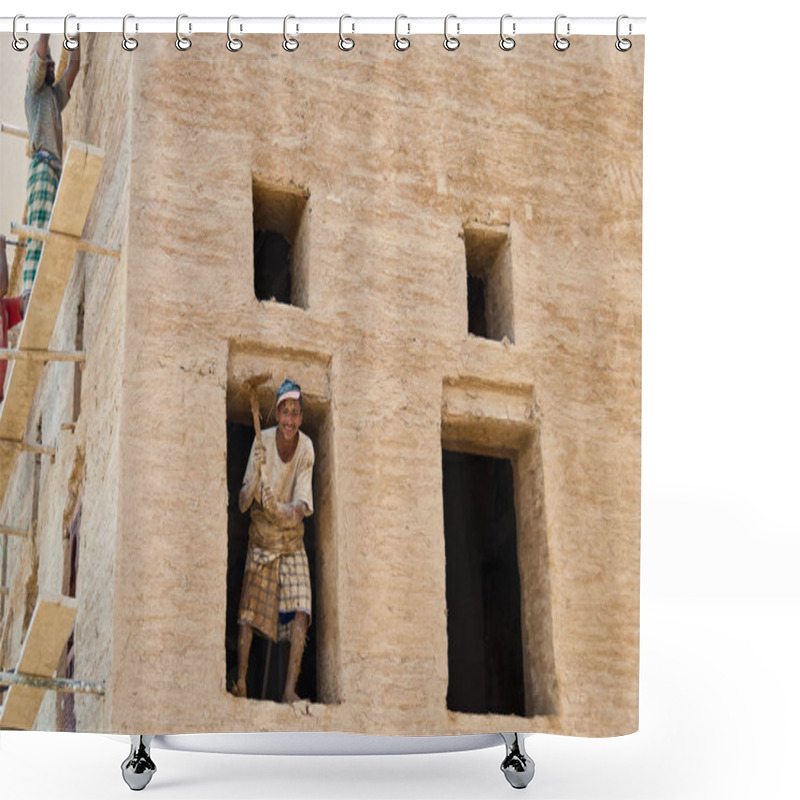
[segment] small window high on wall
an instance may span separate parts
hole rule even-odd
[[[520,600],[520,580],[518,564],[513,466],[509,459],[442,450],[449,681],[446,706],[451,711],[525,716],[525,701]]]
[[[294,187],[282,187],[254,175],[252,187],[254,243],[253,275],[255,296],[259,300],[271,300],[304,308],[308,307],[307,264],[306,236],[308,225],[307,191]]]
[[[508,226],[474,225],[464,227],[463,236],[466,258],[468,321],[468,331],[470,335],[501,341],[505,338],[514,343],[512,278]]]

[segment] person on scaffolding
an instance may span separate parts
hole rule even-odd
[[[49,34],[42,34],[36,42],[28,68],[25,98],[25,111],[28,125],[30,162],[27,183],[27,224],[32,227],[45,228],[49,221],[62,169],[62,124],[61,113],[69,101],[71,89],[80,68],[80,47],[71,50],[68,65],[57,83],[55,79],[56,65],[49,50]],[[29,239],[23,267],[23,296],[30,293],[38,267],[43,243],[39,240]]]
[[[238,670],[232,693],[238,697],[246,697],[246,680],[254,627],[274,642],[290,640],[289,661],[282,700],[288,703],[300,700],[296,690],[311,614],[311,591],[308,561],[303,542],[304,518],[313,514],[312,475],[315,455],[311,439],[299,430],[303,419],[303,400],[299,384],[286,379],[278,389],[276,399],[277,426],[256,432],[239,497],[239,508],[243,514],[250,509],[249,543],[239,609]]]
[[[9,287],[9,270],[6,255],[6,235],[0,235],[0,325],[2,329],[2,336],[0,344],[4,350],[8,348],[8,330],[21,322],[25,315],[27,303],[27,296],[22,296],[7,298]],[[6,373],[8,361],[0,357],[0,403],[3,399]]]

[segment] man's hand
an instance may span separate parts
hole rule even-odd
[[[261,491],[261,504],[264,509],[274,515],[277,514],[278,509],[276,500],[270,487],[262,484]]]

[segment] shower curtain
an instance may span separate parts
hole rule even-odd
[[[612,36],[574,36],[568,49],[553,48],[553,36],[528,36],[506,51],[492,35],[471,37],[449,51],[436,36],[417,36],[402,50],[391,36],[357,36],[347,51],[335,35],[304,36],[293,53],[274,35],[251,36],[234,52],[219,35],[197,34],[182,52],[171,35],[150,34],[128,52],[115,34],[82,34],[80,70],[63,111],[64,151],[59,191],[25,320],[10,331],[9,366],[0,418],[2,565],[0,635],[0,728],[141,733],[312,731],[415,735],[518,731],[606,737],[637,729],[641,351],[641,243],[643,36],[625,53]],[[24,95],[27,56],[3,42],[3,98]],[[24,247],[9,249],[9,299],[20,294]],[[3,137],[3,161],[26,158],[23,138]]]

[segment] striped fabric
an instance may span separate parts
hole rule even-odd
[[[249,550],[246,564],[238,618],[239,624],[247,624],[274,641],[289,640],[292,620],[279,621],[279,615],[302,610],[311,617],[311,588],[307,556],[303,550],[287,555],[278,555],[267,564],[259,563],[252,557],[252,550]]]
[[[58,185],[59,177],[52,167],[44,161],[34,158],[29,165],[27,188],[28,200],[28,212],[27,217],[28,225],[40,228],[46,228],[49,221]],[[29,292],[32,288],[38,267],[43,246],[43,242],[35,239],[29,239],[23,267],[23,292]]]

